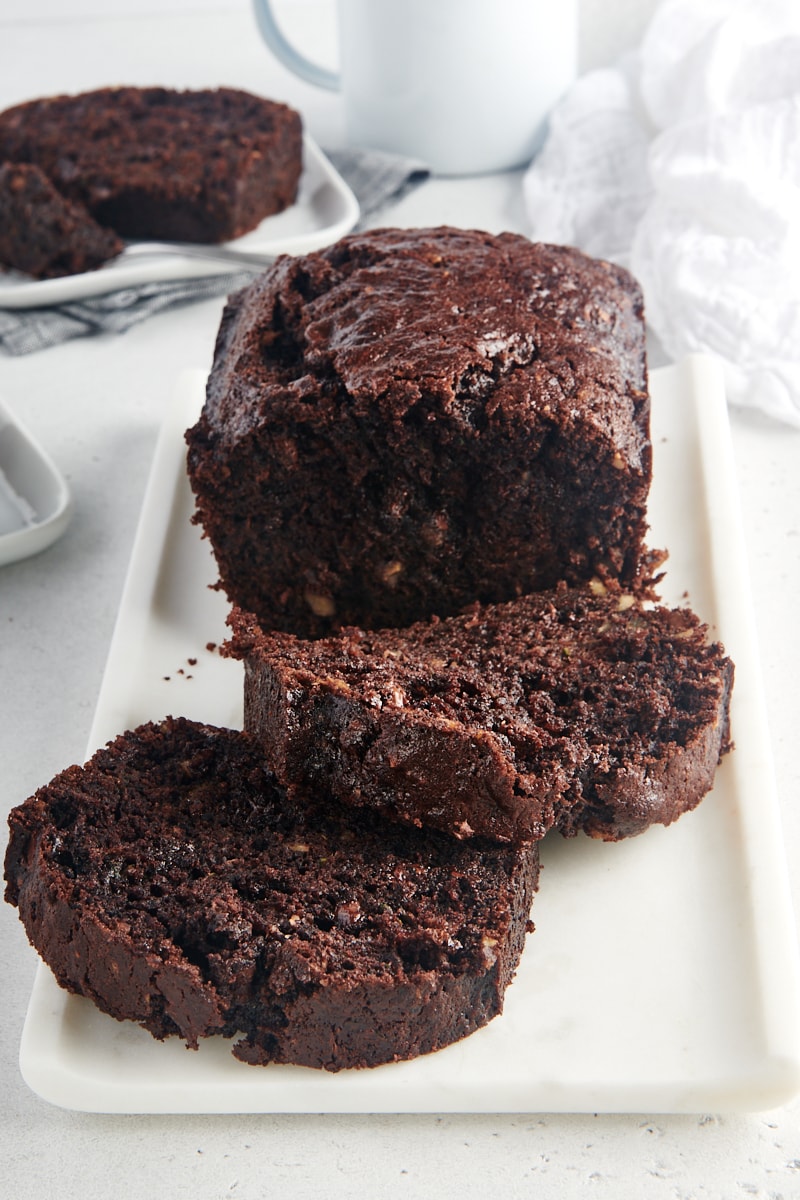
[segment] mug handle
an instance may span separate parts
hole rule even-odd
[[[254,9],[259,30],[264,40],[279,60],[300,78],[315,85],[329,90],[338,91],[341,85],[339,74],[314,63],[299,53],[289,42],[279,28],[270,5],[270,0],[254,0]]]

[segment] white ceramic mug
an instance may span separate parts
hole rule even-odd
[[[541,142],[549,110],[575,77],[577,53],[577,0],[337,0],[341,71],[324,70],[303,56],[283,35],[269,0],[253,0],[261,35],[282,63],[306,81],[342,92],[348,140],[354,145],[396,152],[420,158],[437,174],[462,175],[507,169],[528,163]]]

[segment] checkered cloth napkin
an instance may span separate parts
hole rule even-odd
[[[0,346],[10,355],[29,354],[77,337],[106,332],[121,333],[151,316],[175,306],[231,293],[251,280],[257,271],[234,271],[213,276],[131,286],[108,294],[62,304],[56,307],[23,309],[0,309]],[[326,152],[329,159],[355,194],[360,206],[360,226],[427,179],[430,173],[425,165],[417,161],[377,152],[347,149]]]

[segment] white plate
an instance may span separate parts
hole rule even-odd
[[[724,397],[719,373],[704,359],[655,373],[653,380],[655,475],[652,499],[652,543],[672,551],[664,599],[680,604],[684,594],[724,640],[738,667],[732,714],[736,750],[724,759],[713,794],[675,825],[614,845],[583,839],[545,841],[541,889],[532,909],[537,931],[529,938],[502,1016],[456,1045],[411,1062],[332,1074],[305,1068],[248,1066],[233,1060],[227,1041],[213,1038],[192,1053],[178,1040],[158,1044],[138,1027],[102,1016],[89,1001],[61,992],[44,966],[39,966],[21,1046],[21,1070],[32,1089],[56,1104],[84,1110],[125,1112],[696,1111],[760,1110],[778,1106],[800,1089],[798,962],[745,570]],[[128,727],[172,713],[235,726],[241,718],[241,667],[206,648],[225,637],[226,600],[205,586],[216,578],[208,546],[189,522],[193,504],[185,476],[183,433],[202,405],[203,375],[187,378],[160,440],[88,751]]]
[[[303,169],[296,203],[284,212],[265,219],[256,230],[224,245],[234,248],[267,255],[304,253],[332,243],[352,229],[358,219],[359,207],[354,194],[313,140],[305,134]],[[136,284],[209,276],[234,271],[237,264],[173,255],[139,258],[123,254],[98,270],[54,279],[34,280],[17,273],[0,274],[0,308],[26,308],[47,306],[98,295]]]
[[[7,406],[0,401],[0,566],[36,554],[50,546],[65,530],[71,517],[72,503],[66,483],[49,456]]]

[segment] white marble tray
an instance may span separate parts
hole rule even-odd
[[[532,909],[536,924],[501,1017],[462,1042],[413,1062],[335,1074],[301,1068],[246,1066],[234,1060],[224,1039],[211,1040],[192,1053],[178,1040],[158,1044],[137,1027],[103,1017],[90,1003],[60,991],[46,967],[38,969],[21,1047],[21,1070],[30,1087],[55,1105],[106,1112],[322,1112],[493,1111],[676,1112],[763,1110],[781,1105],[800,1089],[800,1042],[797,952],[761,690],[723,389],[714,364],[700,359],[653,374],[655,476],[651,504],[652,544],[671,550],[663,598],[678,604],[686,598],[724,641],[738,667],[732,714],[736,750],[725,759],[712,795],[674,825],[613,846],[585,839],[545,841],[541,889]],[[189,520],[193,507],[184,469],[183,430],[194,421],[202,401],[203,375],[185,378],[160,440],[88,751],[128,727],[172,713],[233,726],[241,721],[241,668],[206,647],[225,637],[226,600],[205,586],[216,578],[210,552]]]

